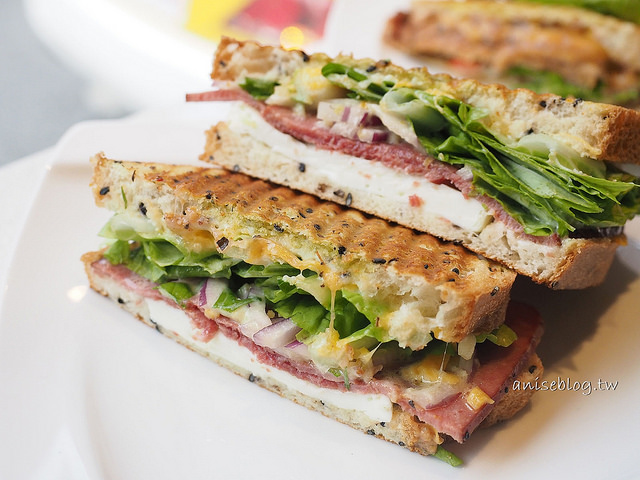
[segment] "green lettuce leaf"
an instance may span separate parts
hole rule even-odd
[[[246,77],[243,83],[239,85],[242,89],[248,92],[251,96],[259,100],[265,100],[274,93],[275,88],[278,84],[278,82],[265,80],[263,79]]]
[[[234,294],[229,288],[225,288],[222,292],[218,298],[213,305],[214,307],[228,312],[232,312],[243,306],[253,302],[261,300],[259,297],[249,296],[251,297],[241,298]]]
[[[622,175],[611,169],[599,173],[590,160],[550,158],[549,152],[538,153],[504,145],[486,130],[481,121],[487,112],[451,98],[405,87],[396,89],[383,85],[373,88],[374,84],[364,72],[330,62],[322,72],[331,81],[350,90],[352,94],[366,100],[378,102],[389,111],[407,119],[412,125],[426,151],[443,162],[470,169],[473,175],[474,195],[485,195],[498,201],[505,210],[522,225],[526,233],[539,236],[557,235],[564,237],[577,229],[620,226],[640,212],[639,182],[634,177]]]
[[[281,316],[285,318],[290,318],[304,332],[304,336],[311,336],[323,331],[330,325],[330,316],[328,311],[311,295],[299,294],[294,294],[285,299],[273,304],[272,308]]]
[[[172,299],[177,303],[183,307],[185,301],[194,296],[195,292],[193,292],[191,288],[187,283],[176,281],[161,283],[158,288],[165,294]]]
[[[349,290],[345,289],[341,291],[341,295],[349,302],[373,324],[375,324],[379,317],[385,313],[387,309],[382,305],[370,300],[365,300],[359,292],[355,290]]]
[[[195,254],[185,254],[174,245],[165,240],[147,240],[143,239],[133,244],[126,239],[118,239],[106,249],[104,257],[113,264],[124,264],[138,274],[152,281],[161,283],[167,281],[188,278],[202,278],[206,277],[231,278],[231,267],[237,264],[241,261],[227,257],[225,257],[217,253]],[[130,234],[120,229],[123,237],[128,238]]]

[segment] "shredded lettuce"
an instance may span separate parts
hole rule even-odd
[[[404,356],[406,352],[398,350],[385,330],[377,326],[378,320],[386,311],[386,307],[364,297],[355,289],[344,289],[336,291],[330,301],[322,303],[311,293],[289,282],[291,278],[301,276],[310,280],[317,279],[317,273],[310,270],[301,270],[286,264],[254,265],[214,252],[198,254],[186,253],[169,241],[161,238],[129,240],[130,232],[128,228],[113,229],[108,225],[102,232],[109,232],[116,237],[103,256],[113,264],[123,264],[138,274],[158,284],[161,291],[181,305],[195,294],[191,284],[199,278],[226,278],[229,284],[215,301],[214,307],[230,312],[255,301],[264,301],[267,308],[282,317],[291,319],[301,330],[297,338],[303,342],[323,332],[332,324],[341,341],[356,348],[365,348],[371,351],[383,345],[380,354]],[[507,347],[510,331],[513,342],[515,335],[508,327],[504,326],[482,338]],[[433,339],[423,351],[433,353],[450,351],[455,354],[455,349],[449,344]],[[119,232],[125,239],[117,238]]]
[[[606,167],[601,173],[592,167],[593,160],[576,156],[566,161],[559,152],[535,152],[522,148],[505,145],[487,130],[481,120],[487,115],[485,111],[444,95],[433,95],[421,90],[405,87],[393,89],[387,85],[376,85],[365,72],[331,63],[322,72],[331,81],[349,90],[352,95],[370,101],[378,102],[388,111],[404,118],[412,124],[421,144],[429,154],[443,162],[470,169],[473,174],[473,195],[485,195],[498,201],[505,210],[522,225],[526,233],[538,236],[558,235],[563,238],[578,229],[622,226],[628,220],[640,212],[640,183],[638,179]]]

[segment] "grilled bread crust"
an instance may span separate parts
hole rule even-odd
[[[516,274],[498,263],[484,259],[455,244],[441,241],[432,236],[366,216],[361,212],[243,175],[220,169],[113,161],[100,154],[93,158],[94,167],[93,188],[96,203],[117,212],[126,212],[142,220],[151,221],[155,228],[174,237],[184,246],[193,251],[222,251],[226,254],[253,263],[278,261],[302,268],[310,268],[320,273],[329,288],[356,288],[366,297],[372,297],[395,308],[414,309],[415,315],[382,319],[380,324],[402,343],[415,349],[420,347],[418,336],[430,331],[443,341],[459,341],[470,333],[493,330],[503,322],[510,291]]]
[[[447,95],[476,107],[484,108],[490,113],[482,120],[490,131],[512,143],[533,132],[548,135],[561,141],[571,147],[581,155],[600,160],[640,164],[640,112],[617,106],[573,99],[566,99],[550,94],[537,94],[527,89],[511,89],[499,84],[484,84],[472,79],[457,79],[445,74],[430,74],[426,68],[404,69],[389,62],[377,62],[371,59],[355,59],[351,56],[341,55],[333,59],[322,53],[307,54],[301,51],[291,50],[223,37],[218,46],[214,60],[211,78],[217,82],[226,82],[236,85],[242,83],[247,76],[277,80],[290,75],[306,62],[323,62],[334,61],[364,70],[375,65],[377,72],[400,78],[404,85],[417,87],[431,93]]]
[[[205,350],[191,337],[179,336],[176,332],[166,329],[160,329],[151,319],[145,298],[132,292],[111,279],[100,275],[92,268],[92,264],[102,258],[102,252],[89,252],[82,257],[91,288],[114,301],[126,311],[132,314],[142,322],[193,351],[212,360],[224,368],[252,381],[262,387],[296,403],[363,432],[402,446],[423,455],[432,455],[444,440],[433,427],[419,421],[396,405],[394,407],[391,421],[379,423],[361,412],[336,407],[304,394],[272,378],[258,377],[226,359]],[[529,402],[533,389],[511,390],[495,405],[491,414],[479,427],[484,427],[512,417]],[[534,353],[516,380],[524,384],[542,375],[542,365],[538,356]]]

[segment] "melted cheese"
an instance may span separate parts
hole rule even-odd
[[[481,389],[480,387],[476,386],[469,391],[466,396],[466,401],[468,405],[475,410],[478,410],[487,404],[493,404],[494,400]]]
[[[371,420],[371,425],[381,422],[390,422],[392,415],[392,402],[387,396],[379,394],[365,394],[350,392],[345,392],[319,387],[281,370],[261,364],[257,358],[252,352],[220,333],[216,334],[212,339],[206,342],[198,339],[197,332],[192,326],[190,319],[184,312],[161,301],[147,300],[150,316],[161,328],[172,332],[197,349],[205,352],[215,358],[218,357],[240,369],[251,373],[260,378],[285,385],[289,389],[333,407],[348,410],[360,412]]]
[[[308,269],[318,273],[330,273],[329,267],[319,258],[313,258],[305,260],[298,257],[295,253],[283,246],[267,238],[255,237],[230,242],[229,246],[236,248],[237,255],[230,255],[240,258],[246,258],[247,263],[256,264],[285,263],[300,270]],[[229,251],[227,246],[225,253]]]
[[[455,369],[455,372],[445,370],[448,362],[449,356],[435,355],[430,355],[420,361],[402,368],[400,372],[401,376],[406,380],[412,383],[413,387],[407,389],[406,396],[418,405],[424,408],[435,405],[452,395],[456,394],[463,391],[467,388],[467,373],[461,369]]]
[[[445,383],[451,385],[456,385],[462,381],[460,376],[444,370],[446,364],[447,358],[440,355],[428,355],[421,361],[410,365],[402,369],[401,373],[404,378],[415,383],[419,382],[428,384],[437,383]]]

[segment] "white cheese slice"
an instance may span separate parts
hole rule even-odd
[[[360,192],[384,197],[384,202],[392,205],[397,204],[399,208],[405,208],[411,197],[420,198],[419,204],[411,207],[420,211],[420,215],[439,217],[472,232],[480,232],[493,218],[480,203],[463,195],[460,191],[446,185],[437,185],[418,175],[408,175],[386,166],[381,163],[335,152],[316,149],[301,142],[279,131],[266,122],[257,111],[238,101],[231,109],[227,123],[234,132],[251,136],[281,155],[282,159],[296,167],[302,162],[319,177],[323,177],[332,187],[341,188],[356,195]],[[301,187],[292,185],[295,189]]]
[[[392,403],[387,396],[380,394],[364,394],[352,392],[345,392],[319,387],[296,377],[289,373],[260,363],[253,353],[233,340],[220,333],[216,334],[211,340],[205,342],[200,339],[189,318],[184,312],[161,301],[147,300],[150,316],[161,329],[165,329],[172,332],[210,354],[221,358],[259,377],[276,381],[285,385],[293,390],[337,408],[360,412],[371,419],[372,425],[381,422],[390,422],[392,414]]]

